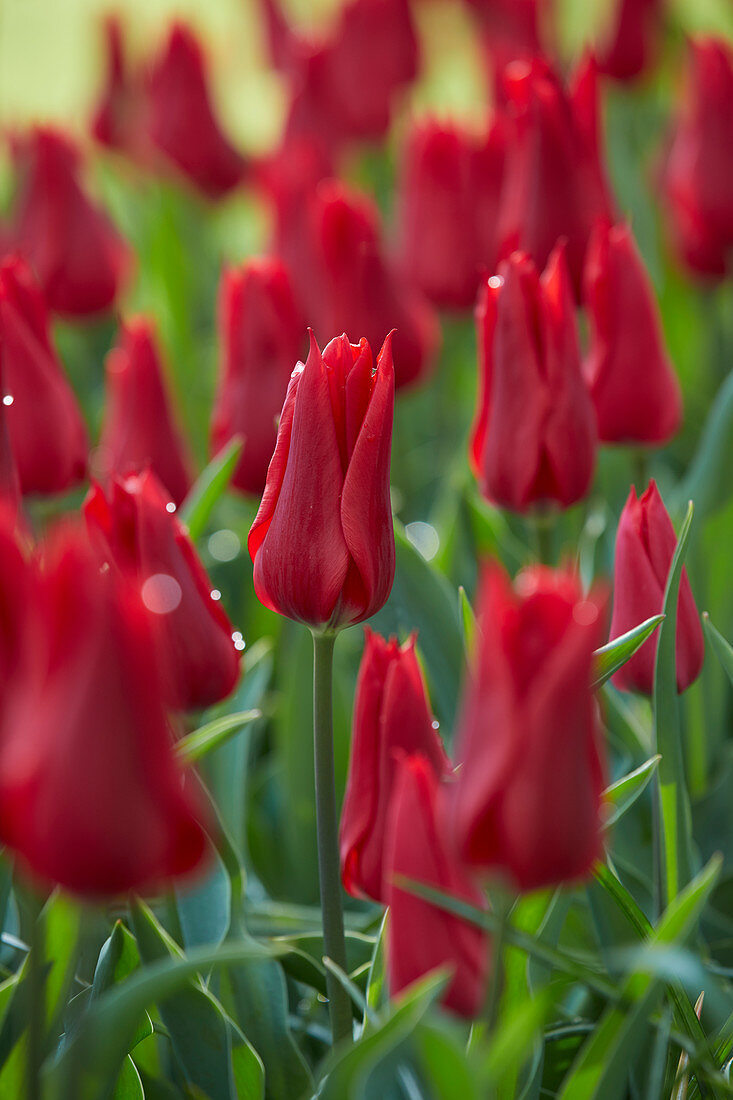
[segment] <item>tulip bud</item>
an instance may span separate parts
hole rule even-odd
[[[91,534],[101,539],[101,552],[138,584],[144,604],[150,613],[153,636],[158,649],[160,666],[165,673],[169,703],[176,709],[189,710],[207,707],[228,696],[235,687],[239,672],[239,654],[234,646],[232,626],[219,602],[220,594],[213,589],[190,538],[171,509],[169,501],[155,475],[148,471],[122,480],[114,479],[106,498],[100,486],[94,485],[82,508]]]
[[[314,627],[332,630],[363,621],[383,606],[391,590],[396,562],[389,484],[394,387],[391,339],[388,335],[373,370],[372,352],[366,340],[351,346],[346,335],[333,339],[321,353],[313,335],[307,362],[297,364],[288,388],[278,430],[276,447],[268,471],[265,492],[249,535],[248,546],[254,565],[254,585],[258,598],[267,608]]]
[[[389,908],[386,951],[390,992],[394,995],[432,970],[444,967],[453,975],[442,996],[442,1003],[458,1015],[470,1018],[477,1016],[481,1009],[487,981],[489,941],[487,934],[476,926],[422,899],[396,881],[398,876],[429,886],[478,908],[485,908],[485,901],[479,889],[448,842],[447,816],[445,812],[447,792],[429,762],[423,757],[416,755],[404,758],[399,765],[387,822],[384,863],[385,868],[384,887]]]
[[[4,702],[0,748],[0,834],[34,876],[85,896],[106,897],[132,890],[154,889],[200,865],[207,844],[191,793],[181,785],[181,773],[174,759],[147,616],[138,596],[116,571],[101,572],[83,530],[70,527],[54,534],[34,571],[23,644],[24,664]]]
[[[599,223],[593,232],[586,257],[584,291],[590,324],[590,345],[584,371],[596,412],[599,437],[603,442],[658,444],[666,443],[679,428],[682,412],[680,387],[665,348],[660,315],[649,278],[628,226]]]
[[[614,598],[610,637],[615,638],[662,611],[666,584],[676,545],[675,531],[653,479],[647,489],[638,500],[633,485],[621,515],[617,531],[614,572]],[[678,693],[687,689],[700,674],[704,658],[704,641],[701,624],[686,571],[683,567],[678,598],[676,634],[676,676]],[[619,689],[653,694],[654,672],[658,637],[655,633],[614,675],[613,682]]]
[[[687,90],[672,132],[662,174],[661,187],[676,248],[682,260],[693,273],[721,279],[730,269],[730,256],[733,251],[733,195],[728,183],[733,173],[733,51],[724,39],[704,38],[692,42]]]
[[[58,313],[71,316],[85,316],[110,309],[130,269],[131,257],[129,249],[105,213],[90,201],[80,185],[80,154],[69,138],[49,128],[36,128],[16,144],[14,155],[19,175],[19,196],[13,237],[15,245],[29,261],[40,282],[49,308]]]
[[[596,439],[595,416],[581,372],[572,294],[562,247],[557,247],[540,278],[529,256],[517,252],[499,266],[499,275],[490,277],[480,295],[476,313],[481,356],[479,404],[472,434],[471,460],[483,494],[499,505],[522,513],[534,505],[553,500],[565,508],[583,498],[589,489],[595,464]]]
[[[448,774],[450,766],[433,724],[422,676],[416,657],[414,635],[401,648],[393,638],[388,642],[367,628],[365,646],[356,687],[349,772],[341,819],[340,843],[343,884],[349,893],[384,902],[383,867],[386,819],[399,757],[420,753],[439,779]]]
[[[454,822],[459,850],[469,865],[504,874],[518,890],[527,891],[586,877],[601,851],[601,799],[604,769],[591,684],[593,653],[600,643],[603,607],[596,596],[585,597],[575,576],[536,565],[520,574],[513,588],[500,566],[492,564],[484,569],[478,602],[479,636],[476,657],[463,702],[457,742],[458,777],[453,791]]]
[[[612,24],[606,39],[602,42],[598,57],[600,71],[618,80],[625,81],[635,78],[647,68],[661,31],[661,16],[662,0],[615,0]]]
[[[212,452],[217,453],[236,433],[244,437],[243,450],[231,484],[247,493],[260,494],[264,490],[269,462],[275,448],[278,418],[281,411],[293,365],[301,354],[305,328],[295,304],[289,272],[282,262],[272,257],[247,261],[240,269],[227,270],[222,277],[219,296],[219,324],[221,347],[219,380],[212,418],[211,440]]]
[[[239,184],[245,172],[245,162],[222,132],[214,114],[207,85],[204,53],[192,30],[180,22],[172,27],[164,50],[153,66],[148,88],[149,134],[152,143],[195,187],[212,200],[219,199]]]
[[[96,141],[109,148],[128,152],[139,137],[134,130],[139,106],[135,94],[136,90],[126,71],[125,62],[122,25],[119,17],[111,16],[105,20],[104,27],[106,59],[105,84],[91,120],[91,132]]]
[[[17,523],[17,508],[6,493],[0,494],[0,729],[9,690],[15,681],[21,661],[23,632],[27,614],[27,607],[30,596],[30,571],[19,546]]]
[[[191,484],[188,459],[182,438],[174,422],[164,384],[162,368],[154,340],[154,327],[152,321],[137,317],[122,326],[120,342],[107,356],[105,417],[97,457],[98,474],[104,479],[114,473],[124,476],[150,467],[165,487],[175,504],[179,505],[185,497]]]
[[[527,252],[542,269],[560,237],[568,241],[568,263],[576,296],[580,296],[584,255],[591,229],[598,217],[611,218],[611,203],[601,163],[596,70],[590,60],[577,71],[572,87],[567,93],[546,62],[536,60],[509,64],[504,74],[504,89],[511,121],[498,231],[500,258],[518,249]]]
[[[4,389],[4,411],[22,493],[51,493],[65,491],[85,478],[88,443],[86,428],[74,394],[51,342],[49,317],[42,293],[26,262],[19,256],[13,254],[0,263],[0,351],[2,358]]]

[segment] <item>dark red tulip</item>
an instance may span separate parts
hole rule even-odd
[[[567,92],[545,61],[514,62],[505,69],[503,80],[510,126],[498,232],[500,257],[506,257],[516,250],[526,251],[540,268],[544,267],[559,238],[568,239],[568,261],[576,294],[580,295],[584,256],[591,229],[599,217],[612,218],[612,208],[602,164],[596,69],[591,58],[579,67]]]
[[[496,216],[502,178],[504,148],[501,128],[495,124],[487,138],[480,139],[457,126],[427,119],[412,128],[406,143],[399,197],[402,266],[407,276],[438,306],[468,308],[474,303],[482,269],[493,270],[496,259]]]
[[[275,448],[278,421],[292,371],[302,352],[306,329],[296,306],[288,270],[279,259],[259,258],[248,261],[239,268],[225,271],[220,284],[219,302],[220,362],[219,380],[212,417],[211,440],[212,452],[217,453],[235,434],[244,437],[243,451],[231,483],[246,493],[261,494],[264,490],[269,463]]]
[[[284,256],[292,274],[298,300],[302,303],[306,319],[320,340],[335,331],[363,332],[371,346],[378,346],[384,332],[394,330],[395,376],[397,388],[424,380],[431,368],[439,336],[436,318],[426,300],[392,269],[383,252],[379,214],[371,198],[349,189],[338,180],[325,180],[309,196],[296,234],[284,244]]]
[[[389,484],[394,388],[394,374],[390,337],[385,341],[374,369],[371,348],[366,340],[351,346],[346,335],[333,339],[321,353],[313,335],[306,364],[298,364],[290,381],[278,429],[277,444],[269,468],[264,496],[249,535],[248,546],[254,565],[254,583],[257,596],[266,607],[316,628],[337,629],[369,618],[386,602],[394,579],[395,551]]]
[[[232,625],[219,602],[220,594],[213,589],[189,536],[170,508],[168,496],[150,470],[121,480],[114,478],[106,496],[101,487],[94,485],[83,506],[91,536],[100,540],[100,551],[136,582],[151,617],[152,631],[158,650],[161,669],[165,672],[168,697],[171,706],[182,711],[207,707],[231,694],[239,675],[239,654],[234,645]]]
[[[517,252],[499,266],[499,274],[486,281],[476,310],[481,359],[479,403],[471,441],[471,460],[483,494],[499,505],[520,512],[552,500],[565,508],[583,498],[589,490],[595,463],[596,441],[595,415],[581,372],[572,292],[562,246],[554,252],[541,278],[529,256]]]
[[[615,0],[612,23],[606,38],[601,44],[598,56],[599,69],[617,80],[627,81],[637,77],[648,67],[661,33],[662,0]]]
[[[131,252],[105,213],[88,198],[81,185],[81,159],[79,151],[68,137],[52,129],[38,127],[16,142],[14,155],[18,171],[18,197],[13,236],[14,244],[27,258],[40,282],[49,308],[60,314],[81,317],[108,310],[117,298],[131,266]]]
[[[682,260],[693,273],[720,279],[730,270],[733,247],[733,197],[728,182],[733,172],[733,51],[724,39],[704,38],[691,42],[688,82],[684,98],[674,125],[663,169],[661,185],[674,243]]]
[[[91,120],[91,134],[100,144],[119,151],[133,152],[142,140],[141,125],[141,89],[136,78],[128,72],[125,60],[122,22],[117,16],[109,16],[104,24],[106,62],[105,83]]]
[[[19,539],[17,502],[8,491],[7,483],[0,482],[0,729],[2,725],[8,693],[14,682],[21,666],[25,624],[31,591],[30,571]],[[0,476],[5,477],[5,472],[0,466]]]
[[[182,786],[180,770],[174,758],[147,614],[137,594],[116,571],[102,572],[82,528],[70,527],[54,534],[34,571],[24,639],[24,663],[4,701],[0,747],[0,835],[34,877],[86,896],[105,897],[128,891],[157,888],[174,877],[190,872],[200,864],[207,845],[192,794]]]
[[[614,598],[610,637],[615,638],[662,611],[665,587],[676,545],[675,531],[654,480],[638,500],[633,485],[621,515],[617,531],[614,572]],[[686,572],[683,567],[677,608],[676,655],[677,688],[680,693],[692,684],[700,674],[704,658],[704,640],[699,616]],[[655,634],[643,644],[630,660],[614,674],[613,683],[623,690],[652,694],[658,638]]]
[[[422,756],[403,757],[396,777],[385,837],[385,899],[389,907],[386,950],[390,991],[394,995],[435,968],[445,968],[453,975],[442,996],[443,1004],[458,1015],[471,1018],[480,1013],[486,990],[489,947],[488,936],[478,927],[418,897],[396,881],[398,876],[429,886],[480,909],[486,907],[482,893],[449,843],[446,787],[441,784],[432,764]]]
[[[586,877],[601,852],[601,799],[604,772],[591,683],[593,652],[600,644],[604,610],[595,596],[585,597],[575,576],[536,565],[521,574],[513,587],[499,565],[489,565],[484,572],[478,602],[479,642],[459,721],[457,780],[453,789],[453,815],[460,853],[470,865],[504,874],[515,888],[526,891]]]
[[[165,386],[162,368],[155,342],[153,322],[142,318],[134,318],[123,326],[118,344],[108,355],[106,363],[107,390],[104,421],[96,461],[96,473],[104,479],[114,473],[124,476],[150,467],[165,487],[175,504],[181,504],[191,485],[188,458],[182,437],[175,424]]]
[[[584,369],[596,413],[600,441],[604,442],[658,444],[666,443],[678,430],[682,415],[682,403],[680,387],[665,347],[660,314],[651,283],[628,226],[598,223],[590,240],[585,266],[584,295],[590,323],[590,343]]]
[[[215,116],[207,83],[206,60],[202,47],[191,29],[182,23],[176,23],[172,28],[164,49],[152,68],[147,91],[149,136],[152,143],[199,191],[212,200],[219,199],[238,185],[242,179],[246,168],[244,159],[224,135]]]
[[[416,656],[414,635],[401,648],[394,637],[388,641],[367,629],[365,647],[360,667],[355,696],[349,773],[341,818],[340,839],[342,877],[345,888],[355,896],[365,896],[384,902],[383,867],[387,813],[400,757],[419,753],[440,778],[449,772],[450,766],[433,723],[424,683]]]
[[[51,342],[50,321],[43,295],[27,263],[18,255],[10,255],[0,262],[0,358],[2,362],[4,416],[18,473],[20,489],[24,494],[63,492],[85,479],[88,448],[87,432],[77,401]]]

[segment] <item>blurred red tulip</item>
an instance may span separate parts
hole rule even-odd
[[[639,76],[648,66],[660,38],[663,0],[615,0],[614,17],[607,39],[602,43],[598,55],[599,70],[618,80],[627,81]]]

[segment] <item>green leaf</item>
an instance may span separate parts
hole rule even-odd
[[[676,674],[676,642],[677,608],[681,576],[695,508],[690,501],[670,567],[665,590],[662,611],[665,617],[660,627],[655,667],[653,705],[656,750],[661,756],[658,772],[659,788],[660,832],[659,836],[663,866],[658,868],[658,888],[662,897],[669,903],[691,878],[691,813],[686,783],[680,726]]]
[[[97,999],[111,987],[123,981],[136,970],[140,969],[141,961],[135,938],[124,925],[121,920],[117,920],[110,936],[104,944],[99,955],[93,978],[91,997],[92,1001]],[[140,1042],[153,1033],[153,1025],[147,1012],[143,1011],[139,1024],[131,1038],[129,1052]]]
[[[244,438],[235,435],[202,472],[188,493],[179,510],[179,518],[186,527],[191,538],[194,542],[202,535],[209,517],[214,507],[229,485],[240,457],[244,444]]]
[[[649,974],[638,971],[627,978],[620,989],[618,1001],[607,1008],[599,1024],[584,1045],[566,1078],[558,1100],[619,1100],[626,1095],[629,1068],[645,1038],[644,1021],[648,1019],[661,992],[661,983]],[[718,879],[722,864],[721,859],[713,859],[696,879],[671,901],[649,941],[653,945],[683,942],[693,931]]]
[[[702,618],[704,629],[708,639],[719,661],[731,682],[733,683],[733,648],[711,622],[708,613],[704,611]]]
[[[641,765],[612,784],[604,790],[603,799],[608,804],[609,812],[605,822],[605,827],[609,828],[619,820],[623,815],[637,800],[645,790],[656,771],[661,758],[659,755],[655,755]]]
[[[429,1089],[430,1100],[454,1100],[459,1097],[463,1100],[486,1100],[485,1094],[480,1093],[473,1073],[468,1063],[463,1045],[427,1020],[423,1020],[416,1029],[411,1041],[415,1062]]]
[[[223,716],[208,723],[180,739],[176,745],[176,753],[186,766],[195,763],[214,749],[225,743],[234,734],[244,727],[259,719],[262,715],[260,710],[256,709]]]
[[[476,617],[465,590],[461,585],[458,590],[459,596],[459,610],[461,618],[465,651],[468,658],[472,656],[475,648],[477,625]]]
[[[81,913],[80,906],[56,889],[44,907],[39,918],[43,927],[44,959],[48,968],[45,987],[47,1023],[52,1031],[62,1016],[67,997],[72,985],[78,954]]]
[[[700,438],[699,446],[688,472],[673,501],[673,511],[681,511],[687,500],[695,500],[700,517],[706,517],[729,499],[729,480],[728,475],[733,457],[732,439],[733,411],[733,371],[724,381],[714,399]]]
[[[389,912],[385,911],[373,950],[367,981],[366,996],[367,1004],[372,1012],[379,1012],[388,1000],[388,993],[386,981],[386,934]]]
[[[595,666],[594,676],[591,687],[595,690],[605,683],[610,677],[630,659],[651,635],[665,617],[660,614],[646,620],[631,630],[609,642],[594,652]]]
[[[129,1055],[124,1060],[114,1088],[113,1100],[146,1100],[141,1078],[133,1061]]]
[[[487,1095],[486,1090],[493,1089],[500,1096],[517,1096],[516,1083],[518,1079],[518,1071],[530,1056],[538,1040],[542,1039],[543,1027],[553,1002],[553,997],[550,989],[543,989],[521,1004],[516,1004],[508,1014],[500,1019],[500,1023],[491,1036],[489,1049],[481,1065],[482,1097]],[[507,1083],[513,1092],[506,1092]]]

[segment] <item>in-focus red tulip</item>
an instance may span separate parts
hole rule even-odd
[[[69,527],[54,534],[33,574],[24,641],[24,663],[4,701],[0,747],[0,835],[35,877],[86,896],[105,897],[128,891],[154,888],[199,866],[206,848],[198,807],[183,783],[174,755],[146,612],[137,594],[116,571],[101,572],[83,528]]]
[[[85,478],[88,448],[87,432],[78,403],[51,342],[50,321],[43,295],[27,263],[18,255],[10,255],[0,262],[0,349],[4,386],[3,400],[5,417],[18,473],[20,488],[24,494],[62,492],[80,483]]]
[[[513,886],[524,891],[584,878],[601,852],[601,799],[604,775],[595,702],[591,689],[593,652],[601,642],[604,606],[594,594],[584,598],[579,581],[571,574],[535,565],[521,573],[513,587],[500,566],[492,564],[484,569],[478,602],[479,634],[477,653],[463,703],[457,743],[458,777],[453,789],[453,817],[459,850],[469,865],[506,876]]]
[[[733,194],[728,184],[733,171],[733,50],[724,39],[704,38],[691,42],[688,84],[672,132],[662,173],[661,186],[674,243],[682,260],[694,274],[722,279],[731,269],[731,255],[733,251]]]
[[[453,974],[442,996],[443,1004],[457,1014],[469,1018],[477,1016],[481,1010],[487,983],[489,944],[488,935],[476,926],[422,899],[395,881],[398,876],[427,885],[479,908],[486,908],[483,895],[451,845],[447,805],[447,788],[441,784],[432,764],[423,757],[415,755],[403,758],[399,765],[390,806],[385,841],[385,897],[389,906],[386,952],[390,990],[393,996],[434,969],[444,968]]]
[[[595,465],[596,443],[595,414],[582,376],[572,293],[562,245],[553,253],[541,278],[529,256],[517,252],[499,266],[499,274],[488,279],[480,295],[476,313],[480,350],[480,395],[471,441],[471,461],[482,492],[496,504],[522,513],[535,505],[553,501],[566,508],[584,497],[589,489]]]
[[[379,213],[371,199],[334,179],[322,181],[307,198],[304,214],[292,228],[299,230],[287,241],[280,235],[298,299],[303,305],[306,322],[312,326],[318,339],[325,339],[334,331],[363,332],[371,346],[378,346],[384,332],[394,330],[395,379],[397,388],[424,380],[432,366],[439,336],[436,316],[420,292],[397,274],[383,253]]]
[[[640,75],[648,66],[653,57],[661,31],[662,0],[615,0],[612,23],[605,41],[601,43],[598,55],[598,62],[600,71],[618,80],[624,81],[631,80]]]
[[[231,484],[246,493],[261,494],[265,486],[268,466],[274,450],[277,436],[277,425],[293,367],[303,351],[305,327],[296,305],[289,273],[283,262],[275,258],[250,259],[239,268],[225,271],[222,276],[219,295],[220,370],[211,424],[211,449],[216,454],[235,434],[244,437],[244,447]]]
[[[584,371],[596,412],[599,437],[604,442],[653,444],[666,443],[678,431],[683,413],[680,385],[666,351],[660,313],[649,277],[628,226],[599,223],[592,234],[587,252],[584,277],[584,298],[590,324],[590,341]]]
[[[488,137],[480,138],[453,124],[445,124],[429,117],[413,127],[406,142],[399,196],[401,265],[407,275],[435,305],[462,309],[474,304],[482,270],[493,270],[496,259],[496,221],[504,158],[503,129],[495,123]]]
[[[213,588],[190,538],[169,506],[169,498],[151,471],[123,479],[113,479],[107,495],[95,484],[82,507],[92,539],[100,539],[100,552],[136,583],[151,618],[152,630],[166,682],[167,698],[174,709],[189,710],[207,707],[230,695],[238,680],[240,659],[233,640],[233,627],[219,602],[220,594]]]
[[[677,541],[672,523],[653,479],[638,500],[633,485],[621,515],[617,531],[614,572],[614,598],[610,637],[615,638],[662,611],[665,587]],[[683,567],[677,609],[676,644],[676,667],[677,689],[681,693],[695,681],[701,672],[704,658],[704,639],[699,615],[695,604],[686,571]],[[655,663],[658,638],[655,633],[613,676],[613,684],[623,690],[641,692],[648,695],[653,693]]]
[[[165,386],[162,368],[154,337],[154,327],[151,321],[140,317],[128,321],[123,325],[117,346],[107,356],[105,418],[96,457],[96,473],[103,479],[114,473],[124,476],[150,467],[165,487],[176,505],[181,504],[191,485],[188,456],[182,437],[175,424]]]
[[[321,353],[312,333],[307,362],[297,364],[287,391],[264,495],[249,535],[248,546],[254,565],[254,588],[260,601],[271,610],[314,627],[333,630],[363,621],[383,606],[391,590],[396,562],[389,484],[394,388],[391,337],[387,336],[374,368],[370,344],[364,339],[352,346],[345,334],[332,340]]]
[[[576,295],[580,296],[584,255],[591,230],[598,217],[612,218],[612,206],[602,164],[596,69],[591,58],[580,65],[567,92],[546,62],[537,60],[509,64],[502,77],[510,125],[498,231],[500,257],[506,257],[517,249],[527,252],[542,269],[560,237],[568,241],[568,261]]]
[[[221,198],[241,182],[246,168],[244,159],[224,135],[215,117],[207,84],[206,61],[202,47],[191,29],[182,23],[176,23],[172,28],[162,53],[153,65],[147,91],[149,136],[152,143],[200,191],[212,200]]]
[[[108,310],[117,297],[130,269],[132,254],[106,214],[89,199],[80,185],[81,159],[79,151],[67,136],[52,129],[38,127],[15,143],[14,156],[19,175],[18,198],[13,235],[14,244],[29,261],[41,284],[49,308],[61,315],[86,316]]]
[[[349,893],[384,902],[383,865],[387,814],[400,756],[421,754],[439,779],[448,774],[450,765],[433,724],[425,687],[415,652],[415,634],[401,648],[394,637],[388,641],[368,629],[358,677],[354,705],[350,762],[340,828],[340,849],[343,884]]]

